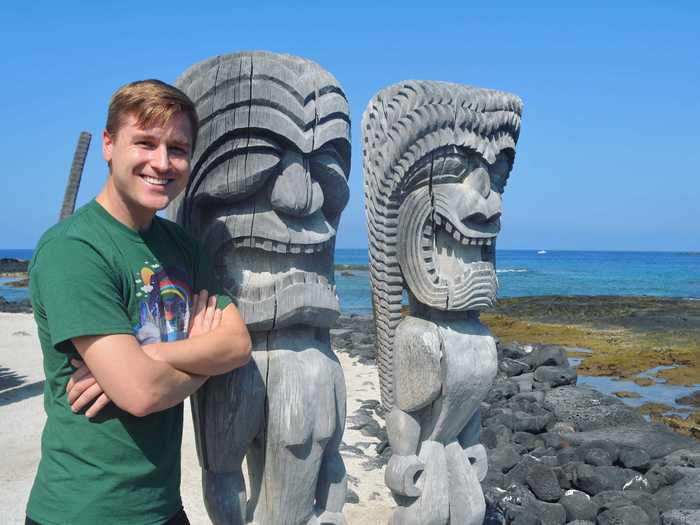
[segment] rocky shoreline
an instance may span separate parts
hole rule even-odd
[[[666,426],[648,422],[640,412],[612,396],[604,395],[590,388],[576,386],[577,372],[569,363],[566,348],[554,345],[536,345],[499,342],[499,374],[482,407],[482,442],[489,452],[489,473],[482,483],[488,506],[485,524],[580,525],[674,525],[700,523],[700,442],[674,432]],[[390,456],[379,399],[363,399],[359,409],[348,415],[347,426],[379,441],[372,452],[349,449],[344,453],[363,455],[366,470],[381,469]],[[334,349],[367,364],[374,362],[374,326],[369,316],[342,316],[331,333]]]
[[[26,299],[19,301],[7,301],[4,297],[0,296],[0,312],[9,313],[32,313],[33,311],[30,300]]]
[[[700,301],[691,299],[639,296],[544,296],[501,299],[494,309],[483,314],[482,319],[503,342],[542,343],[573,347],[582,347],[589,350],[579,368],[585,375],[624,378],[634,381],[646,381],[647,372],[656,368],[655,379],[674,385],[700,385]]]
[[[0,276],[16,276],[17,274],[24,275],[26,274],[28,269],[29,261],[20,259],[10,258],[0,258]]]

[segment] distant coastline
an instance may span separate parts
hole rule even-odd
[[[700,301],[700,252],[619,252],[591,251],[561,251],[548,249],[546,254],[538,255],[536,250],[499,250],[496,257],[496,270],[500,286],[499,298],[542,296],[577,296],[586,295],[672,297]],[[335,249],[335,279],[342,312],[366,314],[372,313],[368,254],[366,249]],[[26,297],[26,288],[15,287],[8,281],[26,278],[27,260],[32,256],[32,250],[0,250],[0,295],[7,300],[19,300]]]

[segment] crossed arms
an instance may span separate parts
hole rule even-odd
[[[94,400],[84,415],[92,418],[111,401],[120,408],[139,417],[174,406],[194,392],[212,375],[223,374],[248,362],[251,352],[251,339],[235,305],[229,305],[223,310],[216,310],[216,296],[208,297],[207,290],[193,296],[193,313],[187,339],[173,342],[163,342],[141,346],[133,335],[121,334],[75,337],[72,341],[84,362],[72,361],[77,369],[69,381],[66,389],[72,410],[77,413]]]

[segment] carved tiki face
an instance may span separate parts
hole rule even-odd
[[[316,326],[330,326],[340,312],[333,277],[333,257],[336,229],[349,195],[348,179],[350,164],[350,120],[347,100],[337,80],[317,64],[298,57],[262,52],[222,55],[191,67],[176,83],[195,101],[201,124],[190,182],[178,206],[177,219],[210,253],[222,283],[234,298],[250,330],[265,330],[300,323]]]
[[[494,267],[496,238],[500,230],[501,197],[512,163],[512,154],[500,152],[492,165],[480,153],[456,146],[447,146],[431,151],[413,167],[413,176],[428,183],[410,191],[399,210],[399,237],[404,241],[399,245],[398,256],[409,290],[420,303],[443,310],[473,310],[490,306],[494,303],[498,286]]]
[[[398,208],[396,232],[396,253],[401,272],[414,300],[433,308],[453,311],[478,310],[494,304],[498,284],[494,267],[496,238],[500,230],[501,196],[513,164],[520,120],[521,101],[515,96],[490,90],[440,82],[410,82],[389,88],[378,95],[375,104],[386,109],[383,133],[387,140],[374,144],[376,159],[390,159],[384,168],[396,182],[391,199]],[[375,206],[375,219],[381,215]]]

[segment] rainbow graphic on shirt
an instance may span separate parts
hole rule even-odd
[[[135,280],[138,290],[136,296],[139,301],[139,323],[133,327],[135,335],[141,344],[160,342],[174,341],[186,338],[190,314],[190,288],[186,273],[178,268],[164,268],[157,262],[144,261],[144,265],[136,275]]]

